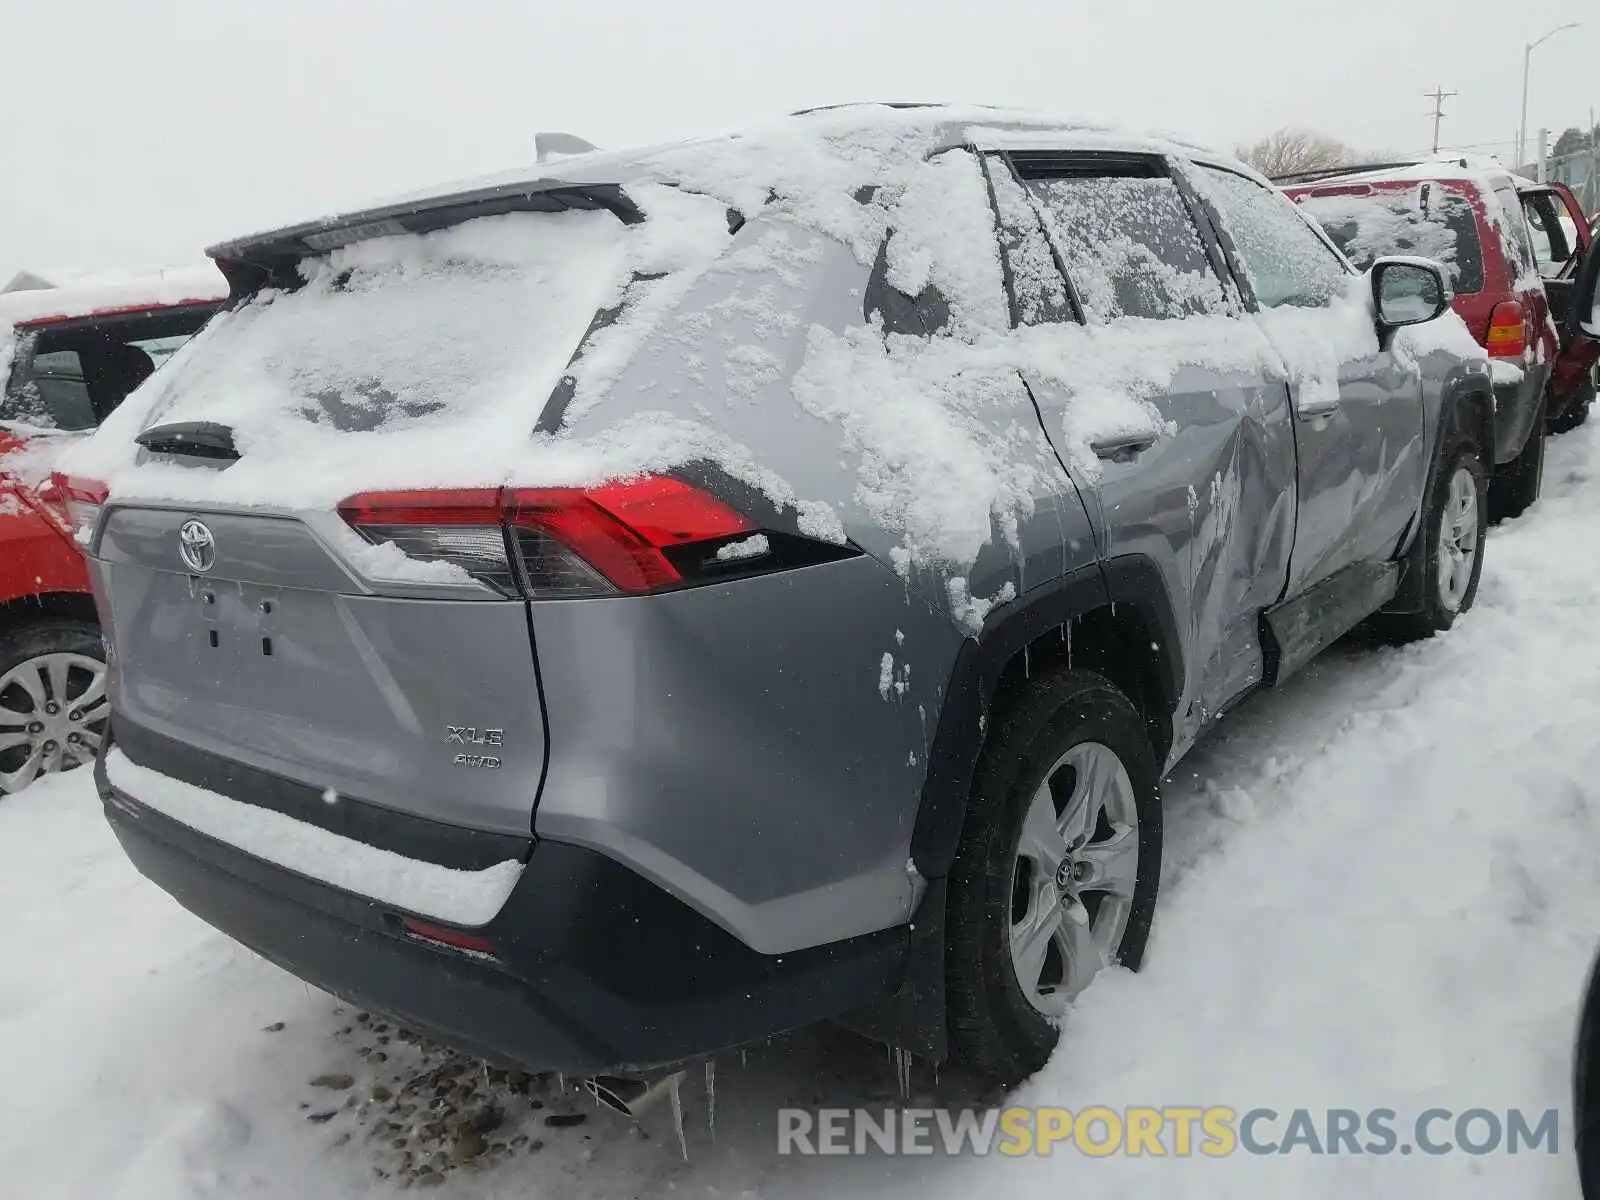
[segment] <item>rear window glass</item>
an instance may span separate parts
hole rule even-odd
[[[1434,259],[1445,266],[1455,293],[1479,293],[1484,285],[1482,250],[1474,209],[1466,198],[1429,182],[1412,187],[1378,190],[1363,194],[1324,193],[1303,195],[1298,201],[1307,213],[1317,220],[1359,270],[1367,270],[1377,258],[1390,255],[1413,255]]]
[[[434,233],[380,238],[357,243],[300,264],[305,283],[292,292],[266,291],[218,320],[194,354],[175,364],[149,423],[202,419],[230,426],[240,449],[318,427],[333,432],[374,432],[447,425],[462,433],[500,409],[532,426],[599,309],[616,301],[629,278],[624,225],[606,211],[566,211],[557,213],[516,213],[475,220]]]
[[[93,429],[182,345],[189,340],[211,315],[209,309],[191,312],[173,311],[88,325],[47,326],[27,336],[0,404],[0,419],[44,429],[73,432]]]
[[[1539,274],[1535,250],[1521,200],[1514,188],[1508,184],[1495,187],[1494,192],[1500,211],[1490,219],[1500,231],[1507,259],[1512,263],[1518,287],[1530,285],[1538,280]]]
[[[1025,185],[1036,196],[1047,226],[1081,298],[1087,319],[1103,323],[1120,317],[1173,318],[1226,311],[1225,294],[1187,208],[1172,179],[1164,177],[1078,176],[1030,179]]]

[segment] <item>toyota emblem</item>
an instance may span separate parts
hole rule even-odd
[[[184,522],[179,531],[178,537],[180,558],[189,569],[197,573],[208,573],[215,564],[216,548],[214,536],[208,527],[198,520],[191,519]]]

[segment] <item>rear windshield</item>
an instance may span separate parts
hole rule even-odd
[[[1358,269],[1367,270],[1376,258],[1389,255],[1414,255],[1434,259],[1446,266],[1454,292],[1468,294],[1480,292],[1484,286],[1482,250],[1473,209],[1465,197],[1444,191],[1438,184],[1426,183],[1411,187],[1370,191],[1364,194],[1315,193],[1302,196],[1297,201],[1317,220]]]
[[[241,452],[328,432],[383,432],[427,427],[495,437],[497,418],[506,432],[528,433],[598,310],[615,300],[628,278],[624,225],[608,211],[566,211],[557,213],[515,213],[478,219],[433,234],[386,237],[357,243],[300,264],[305,283],[292,291],[266,291],[217,321],[185,360],[176,364],[147,423],[200,420],[228,425]]]

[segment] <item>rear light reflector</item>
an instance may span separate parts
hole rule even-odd
[[[1526,347],[1525,315],[1521,304],[1514,301],[1506,301],[1497,305],[1492,312],[1484,344],[1488,354],[1493,357],[1522,357]]]
[[[108,487],[104,482],[87,477],[66,475],[55,471],[51,477],[51,485],[42,496],[65,522],[76,541],[86,546],[91,539],[108,495]]]
[[[414,559],[452,563],[504,595],[517,595],[519,580],[528,597],[549,599],[647,593],[684,584],[685,578],[673,552],[707,543],[707,554],[714,554],[717,543],[756,532],[750,521],[706,492],[667,476],[647,476],[592,488],[483,489],[365,493],[347,499],[338,508],[346,522],[373,544],[389,542]]]
[[[467,953],[476,957],[496,958],[496,950],[492,942],[481,936],[444,926],[409,918],[402,918],[400,923],[403,931],[409,936],[436,945]]]

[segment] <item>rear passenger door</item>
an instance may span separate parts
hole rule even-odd
[[[1370,307],[1350,290],[1358,277],[1286,196],[1247,177],[1217,166],[1197,165],[1197,187],[1223,232],[1223,240],[1250,308],[1282,361],[1294,416],[1299,506],[1287,596],[1294,597],[1351,564],[1392,559],[1419,509],[1427,469],[1421,377],[1416,367],[1379,344]]]
[[[1175,731],[1180,750],[1206,721],[1262,678],[1257,614],[1283,590],[1293,521],[1293,448],[1284,389],[1263,374],[1268,350],[1225,279],[1218,248],[1204,236],[1170,162],[1158,156],[1019,151],[990,157],[989,166],[1018,323],[1038,330],[1037,367],[1025,373],[1047,429],[1087,502],[1107,563],[1143,559],[1158,570],[1184,642],[1185,690]]]

